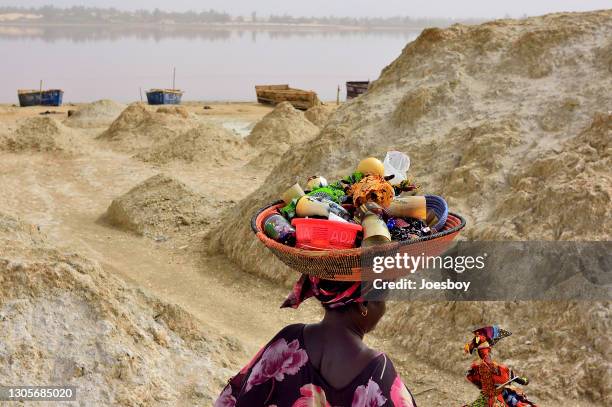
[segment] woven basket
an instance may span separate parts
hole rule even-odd
[[[273,254],[289,267],[301,273],[329,280],[346,281],[355,281],[370,280],[381,276],[366,271],[365,262],[377,255],[391,255],[395,253],[405,253],[411,256],[435,256],[444,253],[449,247],[452,241],[465,225],[465,221],[460,215],[449,213],[445,224],[441,231],[418,239],[402,242],[396,242],[365,248],[355,248],[343,250],[334,250],[318,251],[301,249],[285,245],[270,238],[263,231],[264,220],[284,206],[283,201],[278,201],[258,210],[252,218],[251,223],[251,228],[256,235]],[[399,270],[383,276],[387,279],[397,278],[408,273],[404,271]]]

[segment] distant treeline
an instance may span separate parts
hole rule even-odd
[[[52,6],[45,6],[38,8],[0,7],[0,14],[30,14],[39,16],[41,18],[12,20],[12,22],[81,24],[99,24],[104,23],[113,24],[130,23],[128,24],[171,22],[187,24],[202,23],[224,23],[231,22],[232,18],[229,14],[212,10],[197,12],[193,11],[185,12],[168,12],[157,9],[151,10],[124,11],[113,8],[99,8],[79,6],[75,6],[68,8],[60,8]]]
[[[233,16],[227,13],[213,10],[200,11],[173,12],[158,10],[147,10],[125,11],[112,8],[100,8],[77,6],[66,8],[60,8],[52,6],[45,6],[37,8],[7,7],[0,7],[0,15],[13,14],[34,15],[38,18],[10,18],[0,19],[0,23],[39,24],[43,23],[48,24],[157,24],[161,23],[170,24],[270,24],[305,25],[353,26],[358,27],[412,27],[445,26],[458,22],[467,23],[476,23],[480,20],[472,19],[457,20],[434,18],[392,17],[386,18],[369,17],[365,18],[337,17],[295,17],[287,15],[273,15],[261,17],[255,11],[248,16]]]

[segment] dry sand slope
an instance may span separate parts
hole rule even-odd
[[[175,234],[183,229],[200,230],[208,223],[206,217],[210,215],[206,208],[214,203],[207,202],[204,196],[198,194],[176,179],[162,174],[158,174],[148,179],[123,195],[113,200],[103,219],[116,227],[161,240],[166,239],[168,234]]]
[[[0,374],[3,383],[29,384],[69,383],[78,387],[78,399],[87,405],[210,405],[225,376],[232,372],[224,367],[236,362],[231,359],[236,347],[226,339],[212,332],[179,307],[165,303],[127,285],[121,280],[105,271],[100,265],[77,254],[56,249],[34,226],[0,212],[0,327]]]
[[[319,133],[319,128],[308,119],[306,117],[304,113],[296,109],[288,102],[282,102],[276,106],[274,110],[257,123],[246,139],[250,146],[258,151],[259,155],[251,161],[251,165],[259,169],[259,171],[270,171],[281,159],[286,152],[295,145],[313,140]]]
[[[223,250],[247,271],[281,282],[291,282],[296,275],[271,256],[253,236],[246,221],[256,209],[277,198],[285,188],[309,175],[320,174],[331,179],[351,172],[362,157],[373,155],[381,157],[392,148],[408,153],[413,161],[411,172],[428,190],[446,197],[452,209],[466,216],[469,225],[463,236],[470,239],[610,240],[612,179],[609,142],[612,135],[612,10],[596,12],[551,15],[520,20],[500,20],[476,26],[457,25],[447,29],[428,29],[404,49],[400,57],[385,69],[366,95],[340,107],[317,137],[287,152],[262,186],[228,214],[223,228],[216,231],[211,251]],[[534,384],[529,390],[545,405],[557,405],[563,397],[582,398],[589,405],[608,405],[612,402],[610,370],[610,304],[529,303],[451,304],[419,304],[394,304],[379,330],[382,335],[392,335],[400,346],[393,352],[429,361],[430,365],[454,371],[457,382],[469,360],[461,358],[461,344],[469,338],[469,329],[478,324],[499,323],[516,333],[498,348],[518,370],[533,378]]]
[[[163,106],[156,109],[152,109],[141,103],[133,103],[118,116],[111,124],[109,128],[97,137],[100,140],[108,141],[112,146],[121,151],[140,152],[155,145],[170,141],[182,131],[195,127],[198,123],[197,118],[183,107],[179,106],[167,107]]]
[[[122,112],[126,106],[115,102],[114,101],[105,99],[84,105],[75,110],[72,111],[70,116],[64,121],[64,124],[70,127],[81,128],[95,128],[108,127]]]
[[[0,151],[16,153],[27,152],[54,152],[69,155],[75,154],[79,152],[79,142],[77,134],[73,131],[54,118],[47,116],[41,117],[31,117],[19,120],[9,128],[0,131]]]

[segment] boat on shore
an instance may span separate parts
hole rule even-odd
[[[259,85],[255,86],[258,103],[275,105],[285,101],[289,102],[297,109],[306,110],[312,107],[321,104],[315,91],[308,91],[294,88],[290,88],[288,84],[282,84],[280,85]]]
[[[367,92],[369,87],[370,81],[346,81],[346,89],[347,93],[346,96],[347,100],[350,99],[355,98]]]
[[[59,89],[39,90],[18,90],[18,96],[20,107],[37,106],[61,106],[63,97],[63,90]]]
[[[146,93],[147,99],[149,105],[180,104],[183,93],[181,90],[171,89],[151,89]]]

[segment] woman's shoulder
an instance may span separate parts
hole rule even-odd
[[[372,377],[381,380],[386,376],[391,376],[396,374],[395,368],[391,360],[386,353],[373,350],[376,353],[372,360],[371,367],[372,365]]]
[[[417,406],[412,395],[404,383],[396,369],[392,361],[386,353],[380,352],[376,359],[376,363],[369,384],[375,383],[380,392],[390,397],[391,405],[396,406]]]

